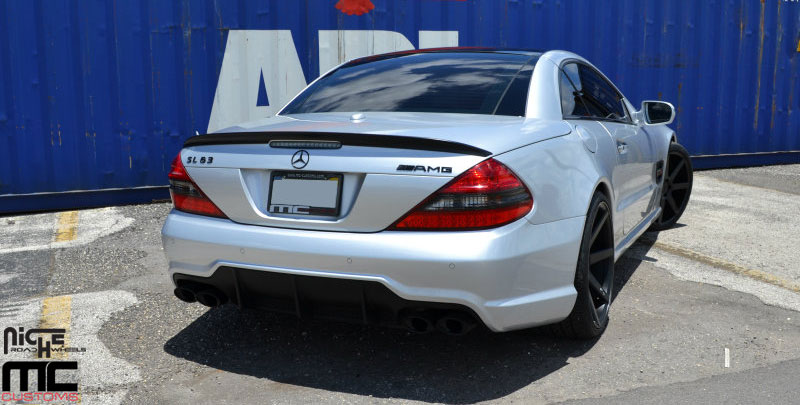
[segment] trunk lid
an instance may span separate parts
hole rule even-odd
[[[481,116],[460,114],[370,113],[362,120],[352,120],[350,113],[301,114],[289,117],[275,117],[226,129],[224,133],[190,138],[181,154],[187,172],[208,197],[233,221],[247,224],[288,228],[356,232],[377,232],[386,228],[454,177],[492,155],[544,139],[569,133],[569,127],[515,117]],[[337,205],[336,212],[304,208]]]

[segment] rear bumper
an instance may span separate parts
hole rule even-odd
[[[231,268],[258,272],[279,273],[300,276],[321,277],[379,283],[402,300],[442,304],[457,304],[473,311],[486,326],[495,331],[505,331],[555,322],[565,318],[573,307],[576,293],[573,284],[578,249],[585,217],[578,217],[537,225],[521,220],[498,229],[466,232],[405,232],[353,233],[299,230],[254,226],[173,211],[162,228],[163,243],[173,281],[182,279],[206,280],[213,284],[227,283],[228,277],[219,275]]]
[[[301,318],[314,318],[344,321],[393,327],[405,327],[420,332],[430,331],[440,319],[456,317],[465,322],[460,328],[464,331],[470,329],[477,317],[469,308],[456,304],[412,301],[403,299],[395,294],[384,285],[377,282],[328,277],[306,276],[284,273],[229,267],[219,267],[212,276],[207,278],[176,273],[172,278],[177,286],[194,294],[201,292],[208,293],[211,285],[216,293],[215,297],[221,297],[220,302],[231,302],[242,308],[253,308],[296,315]],[[410,322],[415,318],[423,318],[423,324],[416,328]],[[447,333],[461,334],[453,331],[443,330]],[[187,294],[177,294],[185,299]]]

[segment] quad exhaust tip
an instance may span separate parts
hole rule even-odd
[[[194,292],[190,289],[182,287],[178,287],[174,289],[174,295],[179,299],[184,302],[188,303],[192,303],[196,301],[196,296]]]
[[[402,318],[402,324],[411,332],[421,334],[427,333],[437,330],[442,333],[453,336],[463,336],[472,330],[476,325],[475,320],[466,314],[458,312],[449,312],[437,318],[427,311],[407,315]],[[183,302],[190,303],[197,302],[211,308],[219,306],[228,302],[228,297],[216,288],[206,285],[188,285],[180,286],[174,289],[174,295]]]
[[[199,303],[209,307],[216,307],[226,303],[228,301],[228,297],[217,289],[210,286],[197,285],[199,286],[182,286],[174,289],[174,295],[182,301],[188,303],[199,302]]]
[[[476,326],[476,322],[470,317],[464,314],[456,312],[452,312],[436,318],[424,313],[405,316],[402,321],[405,327],[410,331],[414,333],[429,333],[435,329],[445,334],[453,336],[461,336],[467,334]]]
[[[436,325],[437,330],[448,335],[457,336],[461,336],[466,334],[472,330],[476,325],[475,321],[469,317],[459,313],[450,313],[444,316],[443,316],[437,320]]]
[[[227,302],[227,297],[223,294],[217,290],[212,288],[208,288],[200,291],[196,293],[197,301],[202,304],[209,307],[216,307],[221,305]]]
[[[426,316],[422,315],[410,315],[403,318],[403,323],[409,331],[420,334],[424,333],[428,333],[434,330],[434,322]]]

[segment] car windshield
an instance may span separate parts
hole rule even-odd
[[[347,64],[328,74],[306,89],[281,111],[281,115],[292,114],[326,112],[355,112],[378,111],[489,114],[523,116],[532,71],[539,54],[529,53],[477,52],[424,52],[420,53],[382,55],[360,59]]]

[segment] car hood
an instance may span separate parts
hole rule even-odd
[[[385,135],[398,135],[456,142],[487,150],[494,155],[529,144],[568,134],[572,128],[565,122],[507,116],[445,113],[379,112],[366,112],[357,122],[351,119],[354,113],[338,113],[318,113],[277,116],[249,122],[219,130],[214,133],[255,132],[313,132],[370,134],[378,136]]]

